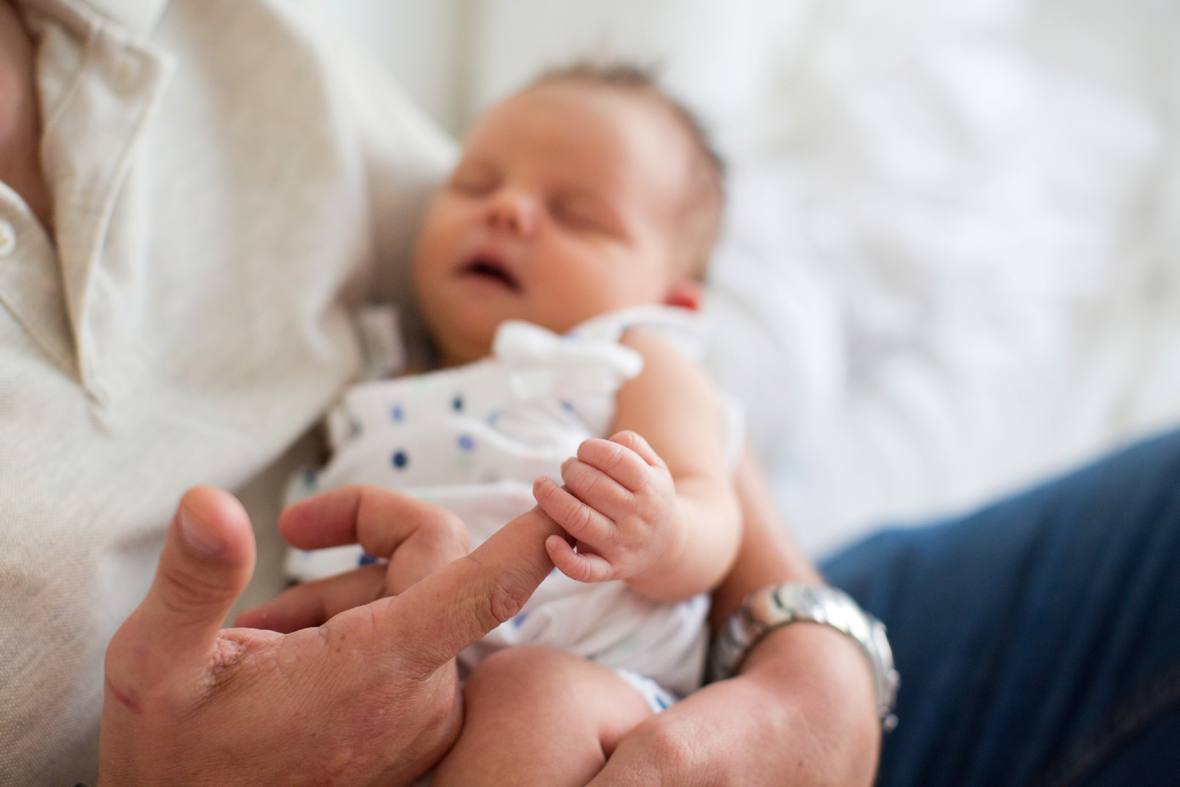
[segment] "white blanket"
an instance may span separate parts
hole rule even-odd
[[[857,0],[670,0],[563,3],[546,0],[418,4],[354,0],[345,8],[407,84],[455,130],[485,104],[544,66],[588,54],[664,62],[671,86],[703,110],[733,162],[731,225],[715,266],[715,373],[751,409],[751,433],[797,534],[812,552],[822,552],[886,519],[921,517],[970,505],[1130,437],[1180,420],[1180,49],[1180,4],[1166,0],[1006,0],[861,2]]]

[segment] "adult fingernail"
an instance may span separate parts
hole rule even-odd
[[[225,548],[225,542],[210,531],[200,519],[186,508],[181,507],[179,515],[181,533],[188,547],[202,557],[217,557]]]

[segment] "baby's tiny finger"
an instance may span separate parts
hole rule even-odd
[[[577,458],[586,464],[603,472],[629,491],[634,492],[643,488],[649,480],[650,468],[644,458],[639,454],[620,442],[598,438],[592,438],[582,442],[578,449]]]
[[[606,581],[614,578],[614,570],[608,561],[600,555],[576,552],[565,539],[555,535],[551,535],[545,539],[545,548],[554,565],[567,576],[576,581],[585,582],[595,582]]]
[[[665,463],[659,455],[651,446],[644,437],[631,430],[623,430],[611,436],[609,441],[619,445],[624,446],[637,454],[648,464],[654,467],[666,467]]]
[[[633,507],[633,495],[628,489],[604,472],[578,459],[568,459],[562,466],[561,471],[563,482],[570,493],[609,519],[616,521],[630,512]]]
[[[591,544],[603,544],[613,535],[615,527],[613,522],[547,477],[540,477],[534,483],[533,490],[534,498],[543,512],[547,515],[572,537]]]

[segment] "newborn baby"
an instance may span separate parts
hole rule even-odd
[[[474,544],[535,504],[569,536],[551,536],[544,545],[556,568],[519,615],[463,653],[465,722],[460,738],[433,773],[435,784],[586,784],[628,730],[700,685],[707,634],[707,594],[731,568],[740,538],[739,513],[727,465],[738,436],[712,384],[691,358],[700,345],[693,316],[723,208],[722,166],[694,118],[639,69],[582,65],[547,73],[486,112],[471,129],[456,168],[434,199],[420,232],[412,268],[416,301],[434,344],[437,369],[355,385],[327,417],[332,459],[302,483],[304,495],[355,482],[393,487],[451,510],[466,523]],[[319,578],[369,560],[359,552],[293,553],[288,566],[297,579]]]

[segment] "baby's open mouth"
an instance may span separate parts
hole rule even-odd
[[[522,288],[520,283],[504,263],[493,257],[480,255],[474,258],[461,269],[460,273],[465,276],[472,276],[498,283],[514,292],[520,292]]]

